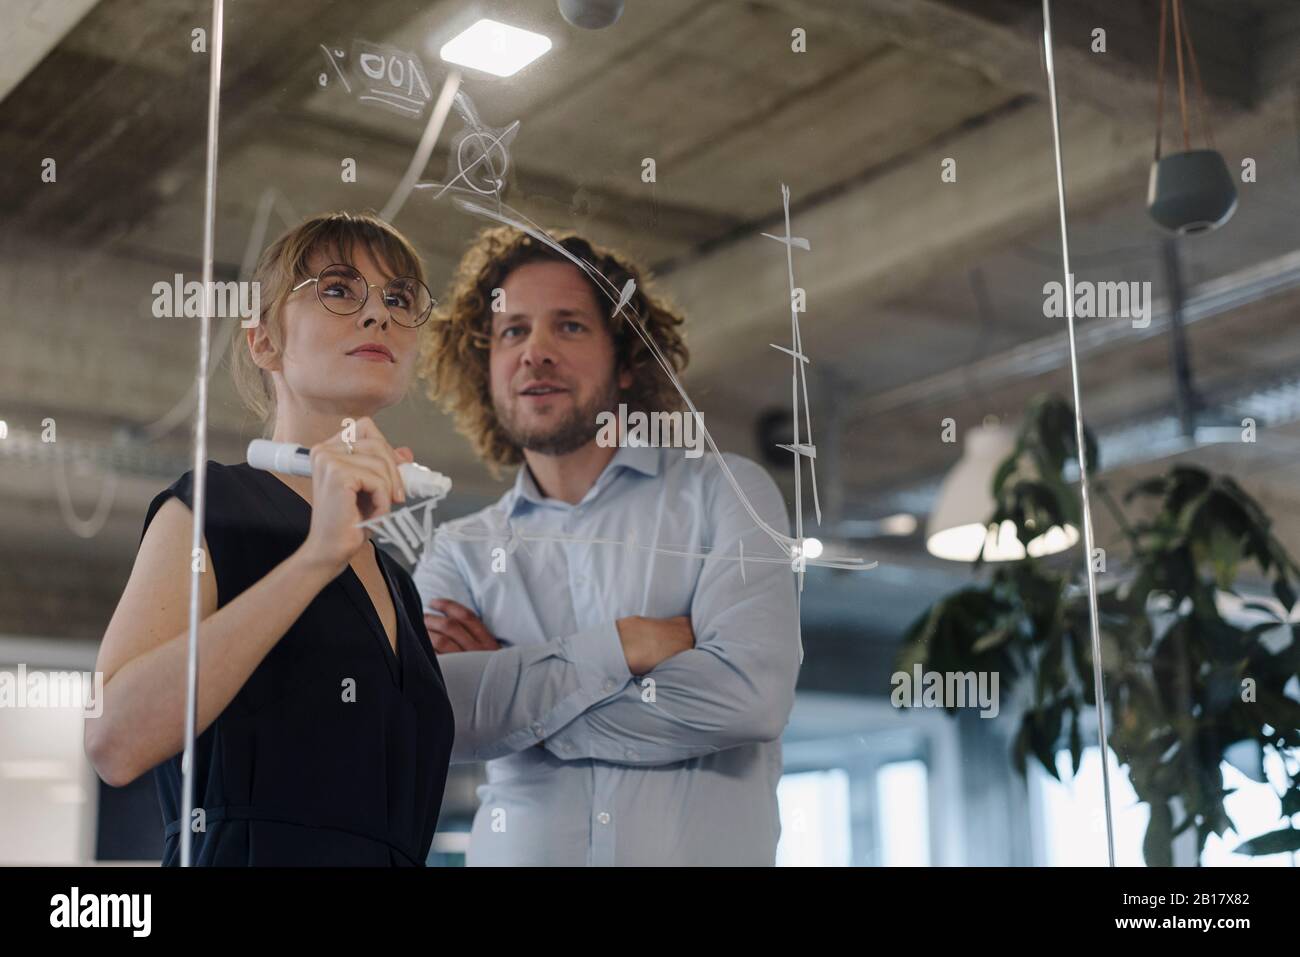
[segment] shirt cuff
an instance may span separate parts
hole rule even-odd
[[[541,744],[570,725],[586,710],[619,693],[632,677],[627,665],[616,623],[610,619],[541,646],[520,645],[518,650],[535,655],[544,652],[544,657],[559,658],[571,665],[577,678],[577,687],[567,694],[544,714],[506,736],[503,741],[508,753]],[[475,753],[476,760],[491,760],[490,756]]]
[[[563,642],[563,656],[576,667],[582,690],[600,698],[611,695],[622,689],[633,676],[629,670],[616,622],[611,620],[592,625],[569,636]]]

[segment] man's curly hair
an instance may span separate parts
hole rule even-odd
[[[562,254],[513,227],[499,226],[482,230],[465,253],[420,345],[419,375],[426,380],[428,397],[453,414],[457,430],[467,437],[495,476],[502,467],[523,462],[522,450],[506,435],[494,410],[489,379],[489,354],[493,293],[515,269],[533,262],[569,262]],[[652,340],[677,374],[685,368],[690,357],[680,328],[685,319],[665,300],[648,292],[642,272],[626,257],[569,232],[552,237],[575,257],[588,263],[620,291],[631,278],[637,286],[626,311],[634,311]],[[590,276],[583,272],[615,342],[616,370],[631,370],[633,384],[619,395],[630,411],[673,411],[682,409],[681,397],[639,334],[622,314],[610,317],[614,304]]]

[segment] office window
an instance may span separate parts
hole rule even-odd
[[[783,775],[778,785],[778,796],[781,830],[776,859],[777,866],[848,866],[852,859],[851,824],[849,806],[849,775],[843,768],[793,773]]]
[[[928,866],[930,862],[929,831],[928,770],[923,760],[906,760],[883,765],[876,774],[878,838],[880,850],[879,863],[883,866]]]
[[[92,859],[95,834],[95,778],[83,751],[83,712],[78,706],[62,707],[50,703],[40,706],[0,706],[0,808],[0,864],[72,865]],[[23,676],[26,683],[41,681],[53,688],[71,672],[52,673],[29,667]],[[15,666],[0,667],[11,676],[19,672]]]
[[[1073,775],[1069,750],[1058,751],[1056,765],[1061,781],[1052,778],[1037,762],[1031,762],[1031,775],[1039,809],[1040,859],[1036,863],[1048,866],[1104,866],[1108,865],[1101,765],[1097,746],[1084,748],[1078,775]],[[1138,802],[1127,775],[1118,766],[1112,753],[1110,760],[1111,797],[1117,866],[1143,866],[1142,841],[1149,816],[1149,807]]]
[[[1035,764],[1033,775],[1039,804],[1042,864],[1050,866],[1103,866],[1107,865],[1101,772],[1097,746],[1085,748],[1079,775],[1072,780],[1069,751],[1058,751],[1057,766],[1063,782],[1057,782]],[[1232,852],[1244,840],[1282,827],[1277,785],[1286,774],[1275,754],[1263,766],[1270,783],[1254,781],[1226,762],[1221,766],[1226,789],[1238,789],[1224,801],[1227,813],[1239,830],[1210,836],[1200,858],[1202,866],[1292,866],[1300,855],[1282,854],[1256,858]],[[1140,803],[1125,771],[1119,768],[1112,753],[1110,768],[1112,811],[1114,818],[1116,865],[1145,867],[1142,845],[1149,816],[1148,805]],[[1180,859],[1180,848],[1175,845],[1174,864],[1187,866],[1192,861]],[[1189,844],[1183,841],[1184,857]]]
[[[1228,831],[1223,836],[1209,835],[1200,862],[1205,866],[1300,866],[1300,854],[1286,853],[1255,857],[1233,853],[1233,849],[1243,841],[1283,827],[1279,789],[1286,784],[1287,778],[1280,756],[1275,752],[1268,752],[1262,765],[1267,782],[1253,780],[1225,761],[1222,767],[1225,789],[1236,789],[1225,800],[1225,810],[1237,829]]]

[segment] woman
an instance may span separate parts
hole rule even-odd
[[[374,217],[340,213],[313,218],[280,237],[262,256],[255,275],[265,307],[260,323],[234,342],[233,369],[242,396],[272,426],[270,438],[311,447],[312,477],[284,476],[240,465],[207,464],[199,658],[192,861],[212,865],[422,865],[429,851],[442,797],[454,728],[440,669],[424,632],[420,599],[408,575],[356,526],[406,501],[398,464],[413,460],[409,449],[393,449],[369,417],[402,399],[415,366],[419,329],[432,307],[419,258],[405,237]],[[133,571],[103,639],[96,668],[104,674],[104,714],[86,722],[86,750],[99,775],[110,785],[122,786],[153,767],[166,822],[164,865],[178,863],[187,653],[193,480],[188,472],[151,502]]]

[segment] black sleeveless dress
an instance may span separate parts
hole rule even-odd
[[[396,656],[365,586],[350,567],[323,589],[263,660],[219,717],[197,738],[193,802],[204,814],[196,819],[191,860],[197,865],[422,866],[429,852],[441,805],[454,732],[454,719],[437,659],[424,631],[421,601],[409,575],[381,549],[375,548],[396,611]],[[208,461],[205,527],[209,567],[215,570],[219,608],[264,577],[303,543],[310,527],[311,505],[274,475],[245,464],[230,466]],[[153,769],[165,825],[164,865],[178,865],[181,804],[181,754]],[[188,472],[151,501],[144,528],[173,494],[192,509],[192,472]]]

